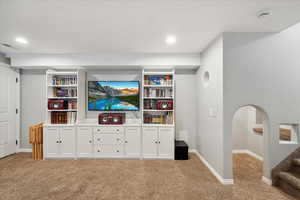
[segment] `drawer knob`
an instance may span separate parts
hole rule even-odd
[[[119,150],[115,151],[118,152],[119,152]]]
[[[89,143],[92,143],[91,139],[90,141],[89,139]]]
[[[100,150],[97,150],[97,152],[100,152]]]
[[[59,141],[56,141],[56,143],[59,143]]]
[[[125,141],[125,143],[128,143],[128,141]]]

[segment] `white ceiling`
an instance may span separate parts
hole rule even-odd
[[[213,39],[222,32],[275,32],[280,31],[300,21],[300,0],[294,0],[0,0],[0,41],[14,45],[19,50],[11,50],[7,48],[0,47],[0,51],[7,53],[194,53],[199,52]],[[263,9],[271,9],[272,16],[263,20],[256,18],[256,13]],[[178,42],[173,46],[167,46],[164,41],[167,34],[173,34],[177,36]],[[29,45],[19,45],[13,40],[18,36],[26,37],[29,41]]]

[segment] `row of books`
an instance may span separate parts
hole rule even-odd
[[[69,100],[68,103],[68,109],[77,109],[77,101],[73,100]]]
[[[54,76],[52,79],[52,85],[76,85],[77,83],[77,77],[75,76]]]
[[[173,124],[173,113],[171,112],[168,112],[164,113],[160,113],[162,114],[157,113],[153,114],[149,113],[145,113],[144,116],[144,124]]]
[[[172,85],[172,75],[145,75],[144,78],[144,84],[147,85]]]
[[[51,124],[72,124],[76,123],[77,113],[78,112],[52,112],[51,115]]]
[[[54,97],[77,97],[77,89],[75,88],[53,88],[53,91]]]
[[[163,97],[172,98],[173,91],[172,88],[144,88],[144,97]]]

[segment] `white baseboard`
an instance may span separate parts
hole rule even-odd
[[[224,185],[227,185],[234,184],[234,183],[233,179],[225,179],[210,165],[208,161],[206,161],[206,159],[195,149],[190,149],[192,150],[188,150],[190,151],[188,152],[195,153],[199,158],[205,165],[210,171],[217,179],[218,181]]]
[[[246,149],[247,150],[242,150],[244,149],[240,150],[232,150],[232,153],[237,154],[242,153],[247,154],[261,161],[263,161],[263,157],[262,157],[255,153],[251,151]]]
[[[20,152],[32,152],[32,149],[28,148],[29,149],[25,148],[19,148],[21,149],[17,149],[18,154]]]
[[[263,182],[269,185],[272,185],[272,180],[270,180],[270,179],[265,177],[264,175],[262,178],[262,180]]]

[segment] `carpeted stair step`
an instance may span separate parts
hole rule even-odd
[[[300,159],[298,157],[297,159],[293,159],[293,164],[297,166],[300,166]]]
[[[286,182],[293,186],[295,189],[300,190],[300,179],[298,177],[291,173],[287,172],[281,172],[280,171],[279,176],[281,180]]]

